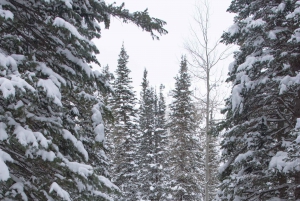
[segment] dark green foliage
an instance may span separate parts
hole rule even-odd
[[[199,180],[199,173],[197,170],[198,164],[196,163],[200,162],[199,147],[199,140],[196,135],[196,117],[194,105],[191,98],[192,92],[190,89],[191,84],[190,77],[188,73],[187,62],[186,58],[183,56],[180,64],[179,74],[176,78],[175,88],[172,92],[173,101],[170,105],[170,113],[168,126],[170,129],[170,154],[169,163],[170,167],[169,171],[172,172],[171,181],[172,195],[175,200],[183,200],[185,196],[189,196],[199,198],[200,191]]]
[[[138,179],[140,183],[140,199],[150,200],[151,199],[157,199],[154,197],[153,190],[156,186],[155,173],[155,143],[154,139],[155,133],[155,105],[156,101],[154,95],[154,90],[149,86],[149,82],[147,79],[147,70],[145,69],[143,74],[142,89],[140,94],[140,98],[139,105],[140,103],[139,114],[139,118],[140,136],[139,140],[140,146],[138,154],[139,156],[139,177]]]
[[[114,90],[114,96],[111,103],[114,120],[114,125],[112,126],[111,133],[114,148],[113,159],[113,179],[115,184],[119,186],[123,193],[121,200],[136,200],[137,189],[136,177],[137,171],[136,166],[137,138],[138,125],[137,122],[137,111],[135,108],[136,100],[132,85],[131,84],[132,82],[129,76],[130,71],[127,65],[129,58],[123,44],[122,46],[118,61],[118,65],[115,73],[116,77],[113,84]]]
[[[147,70],[145,69],[143,77],[141,94],[140,97],[139,120],[140,130],[140,136],[139,141],[140,145],[138,154],[139,156],[139,173],[138,180],[140,187],[139,189],[140,199],[147,200],[158,200],[165,199],[167,192],[167,184],[166,165],[167,151],[168,147],[165,114],[166,107],[163,95],[163,86],[160,87],[159,97],[158,98],[156,92],[151,88],[147,79]]]
[[[130,13],[122,6],[106,5],[104,1],[94,0],[61,1],[47,0],[2,0],[0,4],[0,94],[0,161],[1,165],[0,200],[10,200],[110,200],[108,194],[117,190],[116,186],[110,183],[107,168],[107,160],[103,148],[104,138],[102,114],[106,111],[100,98],[109,90],[101,73],[92,70],[91,63],[100,64],[95,57],[99,52],[96,46],[90,41],[94,38],[99,38],[101,33],[99,23],[104,23],[108,29],[110,15],[132,22],[155,37],[155,32],[162,34],[167,33],[162,27],[164,22],[151,17],[145,12]]]
[[[221,200],[296,200],[300,198],[295,195],[299,190],[298,170],[289,161],[294,161],[288,154],[292,144],[296,144],[296,137],[293,132],[298,115],[296,110],[299,100],[299,83],[297,79],[299,72],[298,64],[299,56],[299,41],[298,34],[299,20],[298,4],[294,0],[280,1],[237,1],[233,1],[228,11],[236,13],[235,24],[223,36],[223,42],[227,44],[236,44],[240,46],[239,50],[234,54],[235,61],[231,64],[228,81],[233,83],[232,94],[226,101],[226,111],[227,117],[223,125],[226,130],[222,144],[222,160],[225,164],[221,169],[220,177],[222,181],[221,190],[219,194]]]
[[[167,130],[166,115],[166,105],[163,91],[165,87],[161,84],[158,97],[157,99],[155,95],[155,125],[154,140],[155,150],[154,148],[155,168],[154,172],[155,182],[154,197],[158,200],[167,200],[167,197],[170,190],[170,185],[169,187],[171,177],[169,169],[169,163],[168,159],[169,155],[169,142]]]

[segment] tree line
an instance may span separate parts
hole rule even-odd
[[[188,66],[186,58],[182,57],[179,72],[175,79],[175,88],[171,93],[172,100],[169,106],[166,105],[164,89],[164,85],[160,85],[158,92],[151,86],[147,77],[148,72],[145,68],[142,78],[140,96],[138,101],[133,90],[130,74],[130,70],[127,65],[129,57],[123,44],[119,55],[118,64],[115,74],[110,73],[108,65],[104,68],[103,73],[113,89],[113,93],[104,97],[106,104],[111,110],[113,119],[106,122],[107,146],[112,163],[112,181],[121,189],[122,193],[114,198],[119,200],[201,200],[203,197],[204,156],[203,151],[203,132],[199,132],[199,124],[201,119],[192,96],[191,85],[191,77],[188,72]],[[213,197],[215,190],[211,188]],[[167,115],[167,107],[169,111]]]

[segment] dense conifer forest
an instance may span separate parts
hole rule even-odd
[[[101,24],[109,30],[111,18],[119,18],[125,23],[132,23],[146,32],[155,40],[167,36],[166,22],[150,16],[147,9],[143,11],[128,11],[124,5],[109,4],[102,0],[0,0],[0,200],[7,201],[17,200],[24,201],[98,201],[106,200],[113,201],[257,201],[300,201],[300,8],[300,0],[232,0],[228,12],[236,14],[232,26],[220,36],[223,44],[237,46],[233,61],[230,65],[226,81],[231,87],[229,96],[223,100],[223,110],[217,107],[218,102],[213,97],[213,91],[218,87],[212,80],[210,72],[216,61],[221,63],[223,56],[211,58],[216,55],[207,45],[206,17],[199,21],[204,41],[199,47],[204,54],[197,54],[196,46],[187,46],[189,54],[182,56],[176,67],[178,73],[174,78],[174,88],[168,92],[163,84],[154,87],[148,77],[151,68],[145,69],[140,78],[141,91],[134,91],[130,66],[130,56],[126,49],[126,40],[121,45],[116,67],[105,65],[95,57],[100,52],[92,40],[101,37]],[[196,97],[193,87],[195,65],[202,69],[202,74],[196,75],[206,82],[203,86],[205,97]],[[221,120],[214,119],[216,113],[224,115]]]

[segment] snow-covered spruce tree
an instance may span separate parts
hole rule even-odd
[[[155,160],[154,156],[155,146],[154,142],[155,120],[155,110],[154,112],[155,105],[155,101],[153,88],[149,87],[149,82],[147,78],[147,70],[145,69],[143,74],[142,89],[140,94],[140,98],[139,105],[140,103],[139,112],[139,124],[140,134],[139,141],[140,145],[138,154],[139,156],[139,175],[138,179],[140,183],[139,185],[140,193],[139,191],[140,197],[138,198],[145,200],[155,200],[154,196],[155,182]]]
[[[164,168],[168,162],[166,161],[167,155],[167,135],[165,115],[166,106],[163,94],[163,86],[160,87],[160,91],[159,98],[153,88],[149,86],[149,82],[147,78],[147,70],[145,69],[143,74],[142,89],[140,96],[139,121],[140,134],[139,141],[140,145],[138,154],[139,168],[139,175],[138,179],[140,188],[140,199],[147,200],[161,200],[166,198],[167,194],[167,176]]]
[[[110,72],[109,67],[107,64],[102,70],[102,75],[104,82],[105,80],[106,88],[107,86],[110,90],[102,92],[101,95],[103,103],[104,104],[102,108],[104,111],[103,119],[104,121],[104,128],[106,137],[106,141],[105,145],[109,151],[109,153],[108,155],[110,159],[113,158],[109,155],[113,153],[113,139],[111,135],[112,135],[112,131],[114,123],[114,119],[112,113],[111,106],[112,108],[113,96],[113,92],[112,94],[113,88],[112,89],[114,78],[114,77],[113,73]]]
[[[212,129],[207,137],[209,137],[209,151],[210,149],[209,156],[209,164],[210,166],[208,187],[209,191],[209,200],[215,200],[215,198],[217,194],[219,188],[220,182],[218,178],[220,163],[219,164],[220,158],[220,141],[218,136],[215,135],[217,134],[213,132],[217,129],[214,129],[218,126],[215,123],[211,122],[210,126]],[[202,146],[202,145],[203,144],[199,145]]]
[[[107,155],[108,159],[107,164],[108,168],[107,166],[108,171],[107,171],[111,178],[112,176],[114,164],[113,165],[114,151],[113,132],[114,124],[114,120],[111,107],[112,107],[113,99],[113,92],[112,94],[113,88],[112,89],[114,78],[114,74],[110,72],[109,67],[107,64],[102,70],[102,74],[101,76],[105,82],[106,87],[110,88],[108,89],[110,90],[105,91],[98,95],[102,98],[103,106],[102,104],[103,116],[103,120],[105,136],[105,143],[103,148]],[[114,200],[120,196],[120,192],[115,195],[111,195]]]
[[[154,145],[154,150],[155,168],[154,172],[155,180],[154,197],[157,200],[167,200],[168,192],[170,191],[170,187],[169,183],[170,179],[170,174],[168,163],[168,151],[169,145],[167,129],[166,122],[166,105],[163,91],[165,87],[161,84],[160,87],[158,98],[155,98],[155,105],[154,109],[155,117]]]
[[[129,76],[130,70],[127,66],[129,56],[128,56],[123,44],[119,55],[118,64],[115,74],[115,80],[113,85],[114,89],[114,96],[112,106],[112,110],[114,118],[114,124],[111,135],[113,139],[114,148],[113,159],[113,180],[115,184],[119,186],[123,194],[120,200],[137,200],[137,175],[136,163],[137,142],[136,140],[138,131],[137,114],[137,110],[135,109],[136,101],[135,93],[131,85],[132,81]]]
[[[234,0],[227,11],[238,14],[234,20],[234,25],[222,36],[225,44],[236,44],[240,46],[239,50],[234,55],[235,60],[230,67],[228,82],[233,82],[232,93],[227,100],[227,105],[225,110],[227,117],[223,125],[226,130],[222,144],[222,160],[224,164],[220,170],[221,188],[219,195],[220,200],[300,200],[299,175],[299,152],[295,148],[299,143],[298,125],[294,131],[297,120],[300,116],[299,56],[299,2],[294,0],[280,1],[264,1],[260,0],[250,1]]]
[[[197,169],[197,161],[200,160],[198,152],[198,141],[195,135],[196,133],[196,125],[194,109],[194,105],[191,98],[192,92],[189,88],[191,84],[190,77],[188,73],[187,62],[186,58],[182,57],[179,74],[175,79],[176,81],[172,96],[174,101],[170,105],[170,113],[168,125],[170,129],[170,148],[169,163],[171,167],[169,172],[172,172],[171,184],[173,200],[199,199],[200,191],[198,181],[199,181]]]
[[[109,107],[112,97],[112,93],[111,92],[113,91],[112,87],[114,79],[115,79],[113,73],[111,73],[108,65],[107,65],[102,69],[102,73],[101,77],[102,75],[104,82],[105,80],[106,87],[108,87],[112,89],[108,91],[104,91],[102,94],[103,104],[104,102],[105,106]]]
[[[149,32],[155,37],[154,30],[162,34],[167,32],[162,28],[164,22],[154,18],[149,17],[147,11],[130,13],[122,6],[106,5],[104,1],[92,0],[60,1],[10,0],[1,0],[0,8],[0,120],[0,200],[110,200],[108,193],[117,188],[110,182],[105,168],[107,160],[103,150],[104,137],[102,115],[102,104],[97,97],[94,92],[106,90],[105,84],[99,73],[92,70],[89,64],[93,62],[99,64],[95,56],[99,52],[91,40],[96,37],[100,38],[100,28],[98,23],[104,23],[108,29],[110,15],[132,22]]]

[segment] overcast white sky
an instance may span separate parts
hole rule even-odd
[[[100,51],[98,58],[102,66],[109,65],[112,72],[116,69],[118,56],[123,41],[127,52],[129,56],[129,60],[128,67],[132,70],[131,76],[133,80],[133,85],[138,92],[141,84],[144,67],[148,69],[148,76],[151,85],[158,88],[161,83],[166,85],[167,90],[173,88],[174,82],[174,78],[178,71],[180,62],[181,55],[186,54],[183,45],[185,38],[189,37],[189,27],[192,21],[193,14],[195,7],[195,0],[114,0],[106,0],[107,3],[114,2],[118,5],[125,1],[125,7],[131,11],[141,11],[147,8],[151,16],[161,19],[167,22],[166,28],[169,33],[160,37],[160,40],[153,41],[149,33],[143,31],[132,24],[124,24],[118,19],[111,19],[111,25],[108,30],[102,29],[102,37],[95,42]],[[233,15],[226,12],[230,4],[231,0],[210,0],[211,7],[210,34],[210,39],[216,39],[221,36],[223,30],[227,30],[232,23]],[[224,66],[227,72],[227,66],[230,61],[219,63],[220,68]]]

